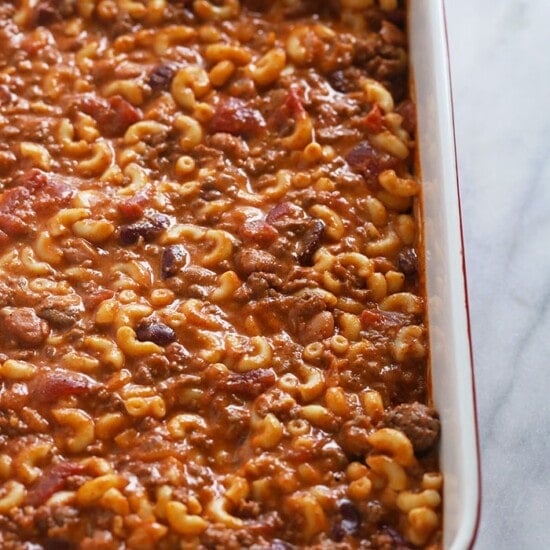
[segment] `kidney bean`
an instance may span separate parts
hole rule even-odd
[[[352,502],[344,498],[339,504],[339,511],[341,515],[341,519],[334,524],[331,534],[332,539],[338,542],[343,540],[346,535],[357,535],[361,524],[361,516],[359,512],[355,507]]]
[[[153,322],[143,321],[136,329],[136,336],[139,341],[150,341],[161,346],[165,346],[175,341],[176,339],[176,333],[171,327],[159,322]]]
[[[308,226],[298,243],[297,258],[301,265],[306,266],[311,265],[314,255],[321,243],[325,228],[325,224],[319,219],[311,219],[308,224]]]
[[[161,275],[163,279],[175,276],[185,264],[188,256],[187,252],[183,246],[184,245],[171,245],[164,249],[161,259]]]
[[[152,90],[156,92],[168,89],[172,81],[175,72],[173,68],[169,65],[161,64],[152,71],[149,76],[148,83]]]
[[[418,259],[417,254],[414,248],[408,248],[401,251],[398,256],[397,261],[399,269],[407,276],[411,276],[416,274],[418,267]]]
[[[149,218],[121,226],[119,230],[119,242],[123,245],[129,245],[136,244],[141,236],[146,243],[154,240],[161,232],[169,226],[170,222],[169,218],[167,216],[160,214],[156,214]]]

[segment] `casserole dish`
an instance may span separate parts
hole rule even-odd
[[[442,420],[441,465],[445,478],[444,503],[444,547],[455,550],[467,549],[473,543],[479,519],[480,499],[480,480],[473,375],[468,322],[465,270],[455,150],[451,94],[443,1],[411,0],[409,7],[409,33],[418,121],[418,153],[424,187],[424,209],[426,268],[431,350],[431,369],[433,398]]]
[[[6,43],[0,80],[0,135],[8,145],[0,153],[3,189],[0,198],[0,319],[3,323],[0,407],[0,544],[8,550],[36,545],[119,550],[326,548],[442,547],[442,481],[438,458],[440,419],[431,402],[427,319],[418,200],[422,185],[413,175],[415,113],[407,93],[408,65],[405,2],[397,0],[350,0],[318,4],[314,0],[74,1],[44,0],[0,7],[0,40]],[[453,281],[453,210],[446,219],[426,222],[429,233],[441,232],[445,239],[426,249],[435,273],[429,280],[434,306],[434,378],[441,407],[450,391],[445,419],[451,434],[463,434],[468,422],[450,424],[463,384],[457,371],[462,339]],[[426,125],[430,155],[426,156],[428,214],[447,208],[445,161],[432,137],[445,131]],[[453,435],[447,453],[453,504],[464,495],[457,489],[468,482],[453,461]],[[438,300],[453,312],[451,319],[438,315]]]

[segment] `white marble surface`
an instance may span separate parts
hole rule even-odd
[[[448,20],[461,189],[469,287],[482,462],[482,516],[475,549],[550,549],[550,149],[550,0],[445,0]]]

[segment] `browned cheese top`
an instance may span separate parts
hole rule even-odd
[[[415,111],[409,96],[405,8],[398,0],[247,0],[24,0],[0,4],[0,547],[4,549],[323,549],[440,549],[442,477],[438,470],[439,418],[429,405],[428,356],[418,197],[422,185],[413,175]]]

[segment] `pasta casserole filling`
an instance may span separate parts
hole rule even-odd
[[[0,3],[0,512],[0,546],[4,549],[344,549],[442,548],[442,478],[438,464],[439,418],[430,401],[419,195],[422,185],[414,173],[415,108],[409,94],[406,10],[401,0],[23,0]]]

